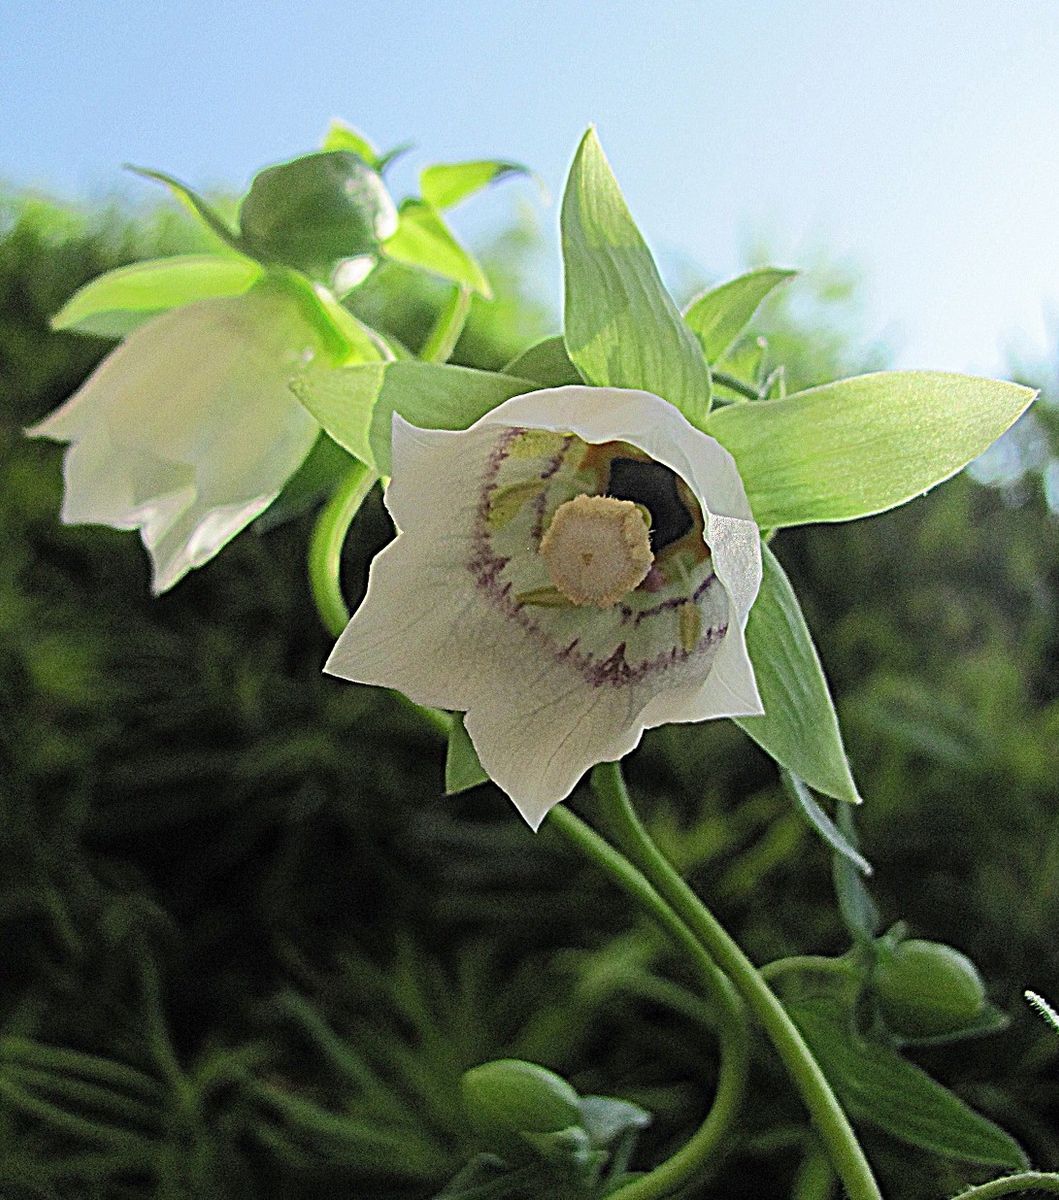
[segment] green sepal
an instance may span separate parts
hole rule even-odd
[[[776,287],[796,275],[796,271],[773,268],[762,268],[745,274],[709,290],[693,300],[685,311],[684,318],[700,342],[707,360],[712,366],[725,356],[742,334],[763,301]]]
[[[1011,383],[947,373],[900,371],[854,377],[767,402],[731,405],[712,413],[706,429],[734,455],[755,517],[762,528],[856,519],[900,505],[953,475],[980,454],[1020,416],[1037,394],[1031,389]]]
[[[244,252],[240,237],[229,225],[209,204],[192,189],[175,178],[163,172],[130,164],[125,164],[126,169],[144,178],[163,184],[226,245],[240,252]]]
[[[444,786],[446,795],[455,795],[488,781],[488,774],[482,766],[474,746],[466,730],[463,713],[454,713],[450,727],[446,754]]]
[[[478,160],[449,164],[435,164],[422,169],[419,179],[422,199],[437,210],[455,206],[486,186],[515,175],[531,176],[530,169],[519,163],[497,160]]]
[[[645,390],[672,402],[693,424],[701,426],[709,413],[711,398],[710,372],[700,346],[666,290],[651,255],[630,214],[593,129],[588,130],[579,148],[567,181],[561,212],[561,229],[565,279],[564,337],[569,356],[585,380],[591,384]]]
[[[735,718],[737,724],[783,767],[816,790],[841,801],[860,803],[860,798],[847,761],[841,733],[827,681],[795,593],[778,561],[767,545],[762,543],[763,576],[760,591],[750,612],[746,632],[747,645],[764,708],[764,716]]]
[[[412,361],[401,361],[339,368],[310,367],[291,382],[294,393],[332,438],[357,458],[375,468],[381,476],[391,474],[390,446],[392,418],[395,412],[416,426],[434,429],[464,429],[508,398],[535,389],[531,381],[469,368]]]
[[[396,230],[385,243],[384,250],[386,256],[398,262],[427,271],[462,285],[488,298],[493,295],[486,276],[477,261],[458,241],[437,210],[423,201],[408,198],[400,206]]]
[[[585,382],[569,357],[562,335],[554,335],[536,343],[511,360],[504,369],[505,373],[534,381],[541,389],[572,385],[580,385]]]
[[[213,255],[185,255],[139,262],[107,272],[80,288],[51,319],[51,328],[119,339],[158,314],[202,299],[233,296],[246,292],[261,276],[261,265],[243,256]]]
[[[329,364],[317,364],[316,369],[321,371],[352,363],[360,364],[389,359],[391,354],[385,339],[360,321],[339,302],[327,288],[312,282],[300,272],[280,268],[269,272],[261,283],[284,288],[300,301],[305,318],[312,324],[323,341],[329,358]]]
[[[239,210],[240,238],[244,250],[265,262],[278,262],[327,283],[336,264],[351,258],[377,254],[381,243],[392,234],[398,218],[394,204],[378,171],[357,154],[347,150],[317,152],[263,169],[255,176]]]

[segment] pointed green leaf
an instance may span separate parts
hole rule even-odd
[[[452,796],[488,781],[488,775],[482,766],[465,727],[463,713],[454,713],[450,728],[445,765],[445,793]]]
[[[899,371],[858,376],[771,401],[727,406],[711,415],[707,430],[735,456],[756,519],[762,528],[858,518],[896,507],[953,475],[980,454],[1020,416],[1037,393],[1013,383],[940,372]]]
[[[140,262],[105,273],[78,290],[51,320],[52,328],[120,339],[158,313],[206,298],[237,295],[249,289],[261,276],[260,265],[244,257],[212,255],[186,255]]]
[[[795,275],[795,271],[772,268],[762,268],[748,273],[705,292],[691,303],[685,313],[685,320],[698,338],[708,362],[712,365],[721,359],[739,338],[753,317],[758,307],[772,290]]]
[[[804,1002],[787,1006],[827,1077],[852,1116],[873,1123],[904,1142],[955,1160],[1019,1169],[1027,1164],[1026,1157],[1015,1141],[998,1126],[966,1105],[962,1100],[888,1046],[865,1040],[852,1028],[847,1014],[828,1001]]]
[[[374,168],[378,169],[378,151],[366,137],[354,128],[339,119],[335,118],[331,122],[326,133],[321,147],[322,151],[346,151],[356,154]]]
[[[693,424],[702,424],[710,408],[710,373],[701,349],[663,285],[653,259],[630,214],[594,131],[590,129],[581,143],[570,172],[562,205],[561,226],[565,279],[564,337],[570,358],[587,382],[596,385],[643,389],[671,401]]]
[[[408,360],[340,368],[311,367],[292,382],[294,393],[327,432],[341,446],[384,476],[391,473],[390,444],[392,417],[395,412],[419,427],[437,429],[463,429],[510,397],[535,389],[532,382],[498,373]]]
[[[804,783],[789,771],[782,771],[785,787],[802,816],[834,853],[840,855],[856,869],[865,875],[872,875],[872,867],[844,835],[813,796]]]
[[[858,804],[860,798],[850,772],[831,695],[809,631],[794,592],[780,564],[766,544],[762,544],[763,576],[760,592],[750,612],[746,634],[747,644],[765,711],[764,716],[737,718],[735,722],[780,764],[816,790],[840,800]]]
[[[504,368],[504,373],[535,381],[542,389],[583,384],[583,379],[569,358],[562,336],[556,335],[538,342],[521,353]]]
[[[338,302],[328,289],[312,282],[299,272],[277,269],[269,274],[268,279],[273,286],[281,286],[300,301],[306,319],[310,321],[323,339],[331,359],[329,366],[319,365],[318,369],[324,370],[334,366],[383,360],[391,357],[386,341],[375,331],[361,323],[351,312]]]
[[[224,219],[220,217],[208,203],[189,187],[170,175],[156,170],[126,164],[127,169],[140,176],[163,184],[222,241],[236,250],[242,250],[240,238]]]
[[[386,241],[384,249],[387,256],[406,265],[420,268],[468,287],[488,298],[492,295],[488,281],[476,260],[457,240],[437,211],[429,205],[417,200],[406,200],[400,205],[397,231]]]
[[[514,162],[486,160],[448,164],[437,164],[424,168],[420,175],[420,189],[423,200],[437,209],[452,207],[488,185],[513,175],[527,175],[532,174],[527,167]]]

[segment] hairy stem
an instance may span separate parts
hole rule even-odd
[[[746,955],[657,848],[631,806],[619,763],[601,763],[594,768],[592,779],[601,812],[623,849],[698,939],[716,964],[730,979],[771,1040],[808,1109],[826,1151],[851,1200],[882,1200],[878,1184],[848,1119],[814,1057],[791,1018]]]
[[[1026,1172],[1000,1178],[972,1188],[960,1193],[954,1200],[987,1200],[1029,1191],[1040,1191],[1053,1194],[1059,1194],[1059,1174],[1034,1172]]]

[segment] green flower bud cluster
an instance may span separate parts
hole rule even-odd
[[[536,1166],[544,1177],[558,1178],[587,1187],[595,1186],[608,1164],[612,1172],[622,1173],[637,1132],[649,1123],[650,1115],[635,1105],[619,1099],[594,1096],[580,1097],[570,1084],[552,1071],[533,1063],[510,1059],[486,1063],[467,1072],[461,1082],[462,1100],[472,1131],[487,1156],[509,1166]]]

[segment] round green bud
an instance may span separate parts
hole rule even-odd
[[[874,989],[884,1018],[893,1032],[909,1037],[929,1037],[954,1033],[974,1023],[984,1010],[986,1002],[985,986],[974,964],[964,955],[950,946],[925,940],[912,939],[900,943],[880,961],[874,979]]]
[[[577,1093],[564,1079],[543,1067],[526,1061],[509,1059],[490,1062],[466,1071],[461,1082],[462,1097],[467,1114],[477,1133],[499,1149],[510,1143],[512,1136],[526,1133],[541,1134],[553,1133],[580,1124],[581,1118]]]
[[[239,211],[240,237],[248,253],[295,268],[315,278],[327,279],[335,265],[342,260],[372,254],[396,229],[398,213],[379,173],[351,151],[331,151],[311,154],[262,170],[254,179]]]

